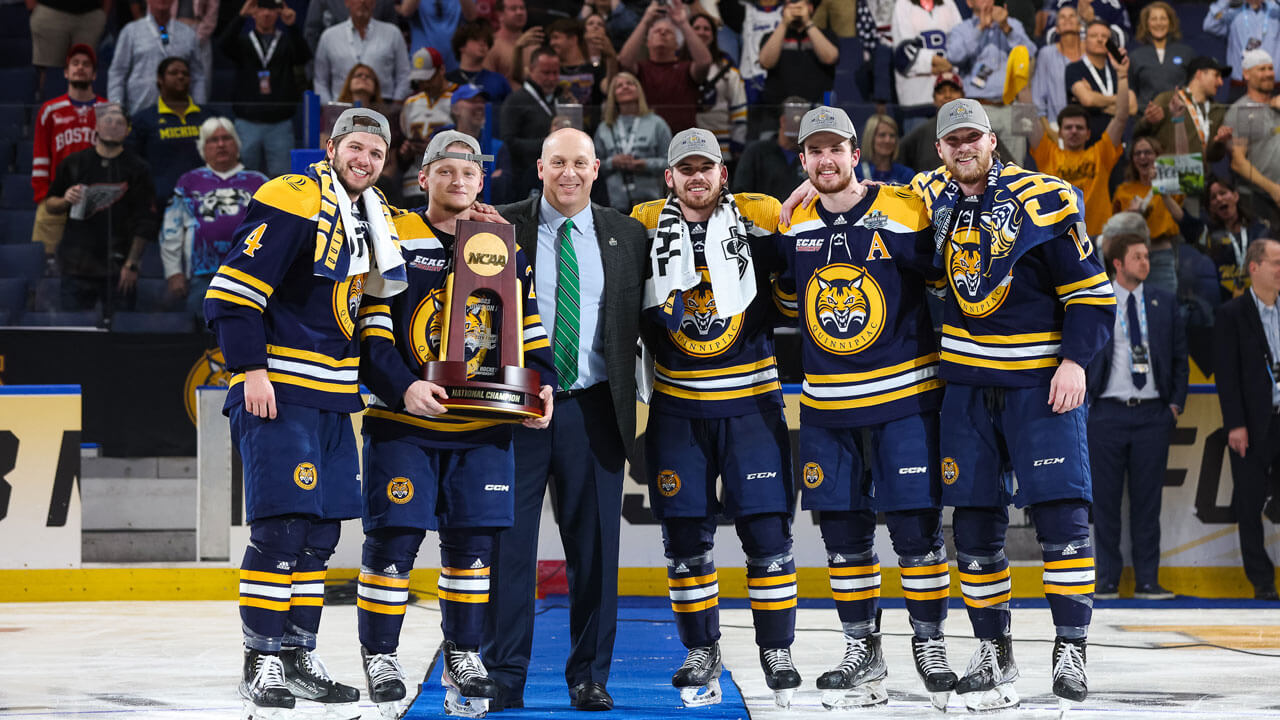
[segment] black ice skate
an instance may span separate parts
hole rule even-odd
[[[760,659],[767,686],[774,691],[776,706],[783,708],[789,708],[791,699],[795,690],[801,683],[801,678],[793,663],[789,648],[760,648]]]
[[[1013,683],[1020,676],[1012,654],[1012,639],[1008,635],[994,640],[983,639],[972,657],[964,675],[956,684],[955,692],[962,696],[970,712],[987,712],[1017,707],[1020,701]]]
[[[441,646],[442,683],[446,688],[444,707],[446,714],[480,719],[487,713],[490,699],[497,697],[499,690],[497,683],[490,679],[477,651],[460,649],[453,642],[445,640]]]
[[[370,700],[375,703],[382,718],[389,720],[397,720],[405,714],[415,698],[409,697],[404,680],[404,674],[396,653],[378,654],[370,654],[362,647],[361,652]]]
[[[672,677],[673,686],[680,689],[681,701],[685,707],[697,707],[721,703],[722,698],[719,680],[723,667],[718,642],[709,646],[690,649],[683,664]]]
[[[280,655],[287,687],[296,698],[315,702],[323,705],[325,720],[358,720],[362,714],[357,705],[359,694],[358,689],[334,681],[314,651],[306,648],[284,648]]]
[[[1055,641],[1052,657],[1053,661],[1053,692],[1059,699],[1059,708],[1063,714],[1073,706],[1084,701],[1088,693],[1085,669],[1086,661],[1086,643],[1085,639],[1069,640],[1059,637]]]
[[[264,654],[255,650],[246,648],[244,652],[244,662],[239,692],[243,700],[242,720],[283,720],[291,716],[295,705],[295,698],[286,685],[281,661],[278,656]]]
[[[846,637],[846,649],[843,659],[834,669],[823,674],[817,681],[817,687],[823,691],[822,704],[828,710],[868,707],[887,703],[888,698],[882,682],[887,676],[887,665],[882,654],[880,634],[873,633],[865,637],[855,638]]]
[[[949,666],[945,638],[941,635],[935,638],[912,637],[912,651],[917,671],[931,697],[931,701],[935,709],[945,712],[950,695],[959,680]]]

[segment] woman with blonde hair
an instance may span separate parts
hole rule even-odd
[[[661,198],[665,195],[664,171],[667,165],[666,154],[672,135],[668,124],[650,109],[639,80],[630,72],[620,72],[611,80],[603,109],[603,121],[595,132],[596,153],[601,160],[601,170],[605,177],[610,206],[628,214],[636,204]]]
[[[909,168],[897,162],[899,139],[899,126],[893,118],[883,114],[874,114],[867,120],[861,139],[861,159],[858,170],[858,178],[864,180],[868,179],[883,183],[906,184],[910,182],[915,173]]]

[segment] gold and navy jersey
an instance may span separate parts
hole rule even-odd
[[[702,273],[702,283],[687,291],[677,293],[675,301],[684,312],[664,313],[662,308],[649,308],[642,315],[641,336],[655,360],[654,388],[650,402],[652,410],[682,417],[701,418],[735,417],[778,408],[783,404],[773,341],[773,326],[780,320],[770,298],[771,275],[782,268],[774,246],[780,206],[776,198],[752,193],[740,193],[733,196],[744,222],[755,274],[756,295],[745,311],[724,319],[718,313],[706,261],[706,252],[735,252],[736,248],[726,248],[723,243],[742,242],[737,238],[707,238],[707,222],[686,222],[695,253],[696,268]],[[658,200],[636,206],[631,215],[645,225],[652,241],[665,200]]]
[[[259,187],[235,236],[234,244],[210,283],[204,302],[205,314],[217,337],[232,376],[226,407],[242,402],[244,370],[266,367],[277,401],[339,412],[357,412],[364,408],[358,382],[359,348],[354,329],[367,275],[356,275],[337,281],[314,274],[317,222],[321,199],[320,187],[310,176],[287,174]],[[340,253],[350,252],[342,243]]]
[[[462,448],[510,440],[511,424],[462,419],[447,414],[423,417],[406,412],[403,406],[403,394],[411,384],[420,379],[423,363],[438,359],[447,302],[446,291],[452,271],[454,237],[434,232],[420,213],[412,212],[395,216],[394,221],[406,267],[408,289],[389,300],[369,296],[359,310],[358,325],[361,347],[361,377],[376,397],[364,417],[363,432],[379,439],[401,439],[434,448]],[[542,384],[556,386],[549,339],[539,319],[533,287],[532,271],[522,251],[517,250],[515,261],[521,270],[523,339],[526,366],[541,372]],[[496,366],[496,354],[488,353],[487,335],[501,331],[495,310],[482,303],[468,304],[467,358],[469,373]]]
[[[801,324],[803,374],[801,423],[826,427],[852,427],[878,424],[939,408],[943,383],[938,377],[938,348],[926,302],[927,284],[940,285],[940,274],[933,267],[933,241],[922,202],[903,187],[875,186],[849,212],[829,213],[817,198],[796,210],[789,225],[782,228],[781,246],[788,259],[787,268],[774,290],[780,310]]]
[[[1079,190],[1059,179],[1006,164],[1000,169],[996,184],[978,198],[948,191],[949,174],[943,168],[916,176],[911,188],[924,199],[935,227],[936,261],[944,270],[948,287],[941,344],[942,377],[949,382],[998,387],[1030,387],[1048,384],[1064,357],[1085,367],[1109,338],[1114,321],[1115,299],[1110,282],[1085,230]]]

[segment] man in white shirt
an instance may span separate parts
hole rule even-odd
[[[316,49],[314,68],[314,89],[322,104],[334,102],[340,93],[348,72],[357,64],[363,64],[373,68],[377,74],[385,100],[403,100],[409,93],[409,55],[402,34],[394,24],[373,19],[374,0],[346,0],[350,18],[323,31]]]

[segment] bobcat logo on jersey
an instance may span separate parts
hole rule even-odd
[[[204,386],[228,387],[232,374],[227,368],[222,352],[218,347],[205,351],[188,372],[184,384],[184,404],[188,417],[194,426],[196,424],[197,388]]]
[[[959,473],[958,465],[954,458],[947,457],[942,459],[941,468],[943,482],[947,485],[952,485],[957,481]]]
[[[301,488],[305,490],[311,490],[316,487],[318,480],[318,473],[316,468],[312,463],[304,462],[297,465],[294,472],[294,482]]]
[[[681,480],[676,472],[669,470],[662,470],[658,475],[656,480],[657,488],[660,494],[665,497],[672,497],[678,493],[681,487]]]
[[[802,479],[805,487],[811,489],[815,489],[824,481],[824,473],[820,465],[814,462],[808,462],[803,466],[802,473]]]
[[[990,211],[982,214],[982,225],[991,238],[991,255],[993,260],[1006,257],[1012,249],[1022,227],[1022,217],[1012,197],[1003,189],[997,189],[994,196],[994,203]]]
[[[985,317],[999,308],[1007,297],[1012,277],[1012,272],[994,289],[984,297],[982,293],[982,280],[988,271],[984,271],[981,253],[982,233],[974,227],[968,227],[963,229],[957,229],[947,245],[946,264],[950,285],[963,312],[970,317]]]
[[[355,319],[358,313],[361,303],[366,275],[362,274],[349,277],[335,285],[333,296],[333,309],[335,318],[345,336],[349,339],[353,336],[355,328]]]
[[[744,320],[743,313],[726,319],[718,315],[708,270],[702,269],[703,282],[682,294],[684,310],[679,329],[667,332],[673,343],[686,354],[697,357],[712,357],[720,354],[729,348],[740,335]]]
[[[412,500],[414,495],[414,490],[411,480],[405,477],[395,477],[389,481],[387,489],[387,495],[389,500],[396,504],[406,504]]]
[[[844,355],[856,353],[873,343],[877,338],[885,325],[885,302],[882,290],[874,278],[863,268],[847,264],[827,265],[815,273],[806,286],[806,327],[810,335],[819,346],[832,353]]]

